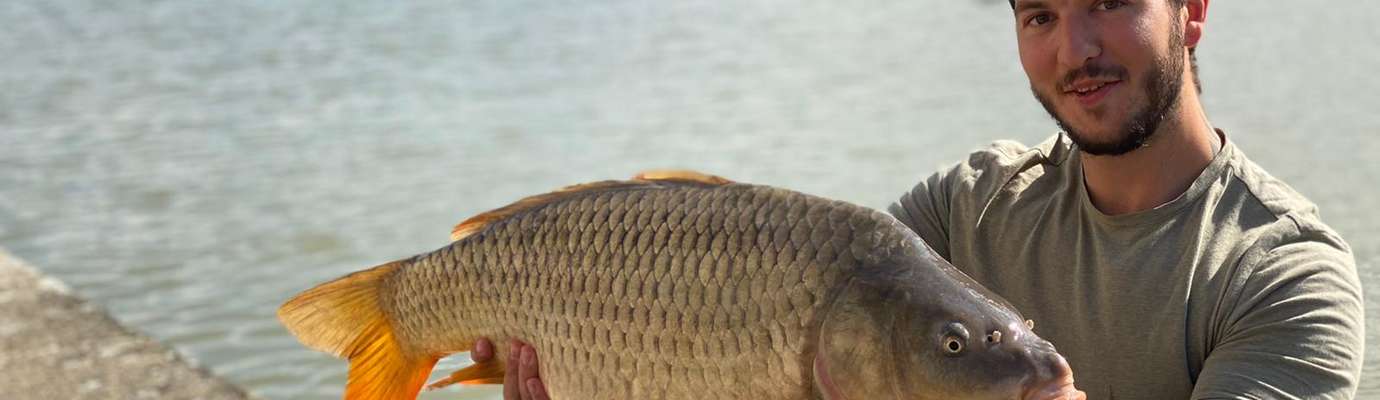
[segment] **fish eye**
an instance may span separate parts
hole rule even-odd
[[[957,337],[953,336],[947,336],[944,341],[944,350],[949,354],[954,355],[958,354],[962,352],[964,347],[963,343]]]
[[[965,326],[960,323],[955,322],[951,322],[944,327],[944,334],[941,343],[941,349],[946,355],[955,356],[962,354],[965,349],[969,334]]]

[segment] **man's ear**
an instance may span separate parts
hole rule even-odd
[[[1195,48],[1201,40],[1205,24],[1207,11],[1210,0],[1185,0],[1186,18],[1184,30],[1184,43],[1187,48]]]

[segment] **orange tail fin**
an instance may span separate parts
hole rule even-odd
[[[348,382],[344,398],[348,400],[392,400],[415,399],[435,363],[440,358],[436,355],[420,353],[399,342],[388,317],[378,305],[380,280],[402,266],[402,262],[394,262],[351,274],[308,290],[289,300],[277,311],[280,320],[305,346],[349,359],[350,364]]]

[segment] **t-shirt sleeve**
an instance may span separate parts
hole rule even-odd
[[[1014,141],[1001,140],[969,154],[964,160],[940,170],[919,183],[887,209],[892,215],[915,232],[944,259],[951,260],[950,241],[956,231],[956,224],[971,223],[980,211],[979,207],[1013,175],[1043,159],[1046,150],[1032,149]],[[1057,140],[1057,136],[1047,141],[1044,147],[1052,146]]]
[[[964,165],[960,164],[939,171],[920,182],[889,207],[888,211],[896,218],[917,234],[944,259],[950,259],[949,242],[950,213],[952,198],[952,182],[963,174]]]
[[[1219,339],[1207,355],[1193,392],[1192,399],[1349,399],[1354,395],[1359,382],[1364,342],[1364,318],[1360,285],[1352,256],[1339,239],[1329,240],[1298,241],[1243,257],[1241,262],[1252,264],[1240,285],[1240,297],[1228,306],[1226,317],[1219,322]]]

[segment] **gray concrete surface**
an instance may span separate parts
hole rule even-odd
[[[251,398],[242,390],[200,368],[194,366],[172,349],[118,324],[100,306],[76,297],[64,284],[40,273],[0,248],[0,372],[0,399],[12,400],[51,399],[244,399]]]

